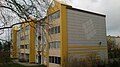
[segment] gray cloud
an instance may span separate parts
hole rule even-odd
[[[69,3],[70,4],[74,7],[77,8],[86,10],[95,12],[99,13],[104,14],[107,16],[106,19],[107,23],[106,21],[107,25],[107,35],[116,35],[116,36],[120,35],[120,25],[119,27],[120,23],[120,0],[70,0]],[[7,35],[5,34],[1,35],[0,34],[0,39],[2,37],[3,38]],[[68,0],[65,1],[67,2]],[[17,22],[16,20],[15,22]]]
[[[120,1],[120,0],[72,0],[71,3],[72,1],[72,6],[76,8],[82,9],[94,12],[104,14],[107,16],[106,19],[107,31],[107,35],[116,35],[116,36],[120,35],[120,25],[119,27],[120,23],[120,3],[119,5]]]

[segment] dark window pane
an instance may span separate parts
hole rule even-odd
[[[61,58],[59,56],[58,58],[57,62],[58,60],[57,64],[61,64]]]
[[[48,21],[50,22],[56,19],[60,18],[60,11],[58,11],[48,16]]]
[[[54,63],[54,56],[52,56],[52,63]]]
[[[53,48],[53,42],[51,42],[51,48]]]
[[[54,26],[52,29],[51,27],[51,34],[54,34],[54,28],[55,30]]]
[[[55,27],[55,33],[57,33],[57,27]]]
[[[57,45],[56,43],[58,49],[59,47],[60,49],[60,41],[57,41]]]
[[[23,49],[24,49],[24,45],[20,45],[20,48]]]
[[[52,59],[50,55],[49,57],[49,61],[51,64],[51,59]]]
[[[58,26],[58,33],[60,33],[60,26]]]
[[[56,48],[56,44],[57,43],[53,42],[54,48]]]
[[[48,33],[51,34],[51,29],[48,29]]]
[[[57,61],[58,61],[56,56],[55,58],[55,62],[57,65]]]
[[[49,44],[49,50],[50,48],[50,42]]]
[[[27,45],[25,45],[25,49],[27,49]]]

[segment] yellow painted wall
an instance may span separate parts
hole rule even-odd
[[[67,27],[67,13],[66,6],[62,5],[61,4],[60,15],[60,42],[61,40],[60,44],[61,43],[60,47],[61,53],[61,67],[67,67],[68,55],[68,40]]]
[[[35,59],[36,55],[35,50],[35,30],[34,26],[35,28],[35,23],[31,22],[30,25],[30,49],[29,62],[31,63],[35,63]]]
[[[49,15],[59,10],[60,10],[61,4],[55,1],[54,4],[56,5],[52,6],[52,2],[51,5],[48,9],[47,11],[47,15]]]
[[[11,55],[12,53],[12,58],[17,58],[17,32],[18,28],[17,27],[13,27],[12,32],[12,50]]]

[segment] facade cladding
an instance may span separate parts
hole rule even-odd
[[[34,35],[36,35],[32,33],[31,30],[35,30],[30,28],[30,32],[29,37],[29,43],[26,43],[26,46],[22,46],[23,44],[19,45],[20,49],[25,48],[29,48],[29,53],[25,56],[29,56],[29,60],[32,59],[31,62],[39,62],[38,59],[41,59],[42,61],[42,62],[40,63],[47,65],[47,67],[71,67],[68,65],[71,65],[75,63],[77,63],[77,61],[81,61],[84,60],[89,57],[94,56],[95,58],[103,60],[107,62],[108,57],[107,54],[107,49],[106,32],[105,15],[103,15],[95,13],[82,10],[73,8],[70,6],[57,1],[54,1],[48,9],[47,14],[46,23],[50,24],[44,27],[46,28],[47,34],[44,33],[43,32],[41,36],[40,28],[37,28],[37,32],[35,32],[37,35],[38,36],[33,38]],[[37,52],[37,51],[41,49],[37,49],[39,45],[39,41],[41,45],[41,40],[40,42],[42,35],[47,37],[44,39],[47,39],[46,43],[42,43],[43,44],[45,45],[44,53],[44,57],[40,56],[39,58]],[[23,53],[27,53],[24,50],[23,52],[20,56],[21,57],[25,55]],[[21,36],[21,39],[25,39],[25,38]],[[33,41],[36,40],[36,42]],[[45,61],[43,62],[43,59]],[[35,39],[40,39],[38,40]],[[30,46],[27,46],[28,45]]]
[[[70,63],[74,63],[73,62],[72,60],[76,59],[80,60],[82,58],[87,58],[91,56],[89,55],[93,55],[92,54],[94,55],[97,54],[96,57],[98,57],[103,60],[106,60],[107,58],[107,46],[106,37],[105,18],[106,17],[102,16],[97,15],[88,13],[77,10],[71,9],[67,9],[68,27],[67,25],[68,29],[68,55]]]

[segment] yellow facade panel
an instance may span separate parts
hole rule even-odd
[[[61,67],[67,67],[68,55],[68,40],[67,27],[67,11],[66,6],[62,5],[61,4],[60,15],[60,42],[61,40],[60,44],[61,43],[60,47],[61,53]]]
[[[12,46],[13,46],[11,54],[12,56],[12,58],[17,58],[17,34],[18,28],[17,27],[13,27],[12,32]]]
[[[36,58],[35,54],[36,56],[35,51],[35,27],[34,29],[35,25],[34,22],[29,23],[31,24],[30,29],[30,49],[29,62],[31,63],[35,63],[35,56]]]

